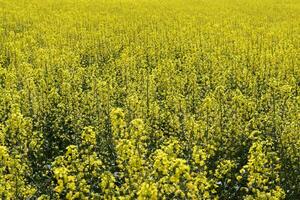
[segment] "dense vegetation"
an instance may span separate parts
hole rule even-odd
[[[300,0],[102,0],[0,0],[0,199],[214,199],[298,199],[300,195]]]

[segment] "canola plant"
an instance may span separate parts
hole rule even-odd
[[[0,198],[4,200],[33,199],[43,200],[52,199],[137,199],[141,200],[170,199],[256,199],[260,200],[299,199],[300,193],[300,0],[59,0],[0,0]]]

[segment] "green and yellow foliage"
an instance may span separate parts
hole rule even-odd
[[[264,200],[299,199],[300,193],[300,0],[58,0],[0,0],[0,199],[37,199],[41,200],[56,199],[140,199],[260,199]]]

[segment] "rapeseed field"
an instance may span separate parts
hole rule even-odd
[[[132,199],[144,200],[177,199],[229,199],[262,200],[299,199],[300,195],[300,0],[0,0],[0,199],[6,200],[91,199],[119,200]]]

